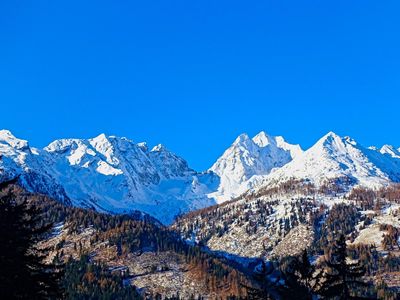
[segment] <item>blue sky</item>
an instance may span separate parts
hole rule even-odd
[[[253,135],[262,129],[273,135],[284,135],[289,142],[299,143],[306,149],[330,129],[342,135],[350,135],[364,145],[390,143],[400,148],[399,120],[400,104],[400,22],[398,1],[61,1],[37,1],[0,1],[0,127],[10,129],[15,135],[29,140],[32,145],[41,147],[60,137],[93,137],[102,132],[129,137],[136,141],[148,141],[151,145],[161,143],[188,160],[191,166],[200,170],[208,167],[241,132]]]

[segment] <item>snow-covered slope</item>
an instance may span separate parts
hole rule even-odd
[[[383,154],[386,154],[394,158],[400,159],[400,147],[399,149],[395,149],[395,147],[391,145],[384,145],[380,150],[379,148],[379,152]]]
[[[254,176],[259,175],[264,176],[269,174],[274,168],[278,168],[283,166],[289,162],[294,158],[302,154],[302,151],[299,145],[293,145],[288,143],[280,136],[276,137],[267,135],[264,130],[251,139],[247,134],[241,134],[234,142],[215,163],[209,170],[221,177],[221,183],[217,192],[211,195],[221,202],[237,196],[246,191],[247,186],[246,183]]]
[[[54,141],[42,150],[31,148],[27,142],[16,138],[8,131],[0,131],[0,174],[3,179],[20,175],[20,182],[31,191],[47,194],[59,200],[78,206],[91,207],[101,211],[116,213],[129,212],[133,210],[140,210],[154,216],[164,223],[170,223],[177,214],[215,204],[215,201],[207,196],[220,182],[214,173],[198,173],[190,169],[185,161],[160,145],[149,151],[143,143],[135,144],[132,140],[102,134],[92,139],[63,139]]]
[[[15,138],[9,130],[0,130],[0,181],[13,178],[17,175],[20,175],[19,181],[28,189],[40,193],[48,195],[61,201],[69,205],[70,201],[64,189],[52,176],[49,172],[46,162],[42,157],[42,151],[38,149],[30,147],[27,141]]]
[[[273,182],[281,182],[292,178],[309,180],[317,185],[321,185],[328,180],[345,179],[346,184],[355,185],[357,184],[371,187],[375,187],[386,184],[392,181],[400,182],[400,160],[393,155],[383,154],[386,150],[377,151],[372,148],[366,148],[359,144],[354,140],[348,137],[341,137],[332,132],[330,132],[323,137],[312,147],[283,167],[273,172],[264,180],[266,184]]]
[[[386,145],[381,148],[365,148],[348,137],[342,138],[331,132],[326,135],[307,151],[303,152],[299,146],[287,143],[282,137],[274,137],[261,132],[252,138],[245,134],[240,135],[207,172],[197,172],[191,169],[185,160],[179,157],[161,145],[155,146],[151,151],[145,143],[136,143],[126,138],[107,136],[103,134],[91,139],[61,139],[53,142],[43,149],[32,148],[27,141],[19,139],[6,130],[0,130],[0,180],[9,179],[19,175],[20,183],[30,191],[46,194],[65,203],[85,207],[91,207],[101,211],[115,213],[128,213],[134,210],[140,210],[154,216],[164,223],[170,223],[177,214],[204,207],[228,200],[248,191],[294,178],[305,179],[320,185],[328,180],[343,179],[340,183],[349,185],[362,184],[370,187],[386,184],[392,181],[400,182],[400,151],[391,146]]]

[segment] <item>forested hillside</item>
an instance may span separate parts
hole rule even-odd
[[[395,299],[394,295],[400,291],[399,229],[400,225],[400,185],[392,185],[378,189],[369,189],[361,187],[354,188],[349,193],[329,187],[334,183],[326,184],[318,188],[311,184],[296,180],[291,180],[286,183],[248,193],[230,202],[189,213],[177,219],[172,227],[191,243],[199,244],[222,257],[227,257],[236,261],[256,274],[261,272],[264,283],[272,284],[276,289],[287,288],[289,283],[298,280],[291,274],[306,250],[306,261],[310,260],[313,270],[308,280],[313,283],[313,287],[308,287],[308,295],[316,295],[323,296],[322,285],[326,279],[323,275],[331,269],[330,265],[334,259],[340,238],[344,238],[342,254],[349,263],[360,264],[363,268],[359,270],[359,279],[363,284],[349,288],[350,294],[379,299]],[[293,285],[288,292],[292,292]]]
[[[41,195],[33,195],[12,184],[1,193],[11,195],[17,203],[27,203],[41,212],[40,224],[53,223],[53,231],[42,238],[39,247],[49,249],[47,263],[65,264],[65,274],[61,283],[64,290],[64,296],[68,299],[132,299],[144,297],[151,298],[165,297],[176,298],[202,297],[206,298],[247,297],[247,287],[254,285],[249,277],[225,261],[205,252],[198,246],[191,246],[181,240],[179,236],[153,219],[143,215],[123,215],[113,216],[79,208],[69,207]]]

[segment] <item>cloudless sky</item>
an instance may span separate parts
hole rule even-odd
[[[0,1],[0,128],[10,129],[17,137],[29,140],[32,146],[43,147],[54,139],[66,137],[90,138],[102,133],[128,137],[138,142],[146,141],[151,145],[163,143],[171,150],[187,159],[190,165],[198,170],[207,169],[241,132],[253,135],[262,130],[274,135],[283,135],[289,142],[301,144],[303,148],[309,147],[330,129],[341,135],[350,135],[364,145],[381,145],[387,143],[400,147],[400,1],[235,1],[231,0],[173,1],[134,1],[130,0],[90,1],[35,1]]]

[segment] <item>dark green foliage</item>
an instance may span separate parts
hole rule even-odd
[[[282,261],[281,262],[281,270],[284,276],[285,286],[281,290],[281,294],[283,298],[288,298],[292,295],[296,294],[296,299],[312,299],[313,293],[315,286],[316,279],[314,275],[316,270],[314,266],[309,262],[308,254],[305,249],[300,257],[289,257]]]
[[[83,255],[79,260],[75,261],[72,260],[67,263],[63,283],[65,290],[65,300],[88,300],[92,299],[105,300],[142,299],[134,287],[128,285],[124,286],[122,277],[111,273],[106,266],[98,263],[92,263],[87,255]]]
[[[273,287],[270,283],[267,278],[267,267],[264,260],[260,260],[261,266],[253,275],[254,280],[259,284],[252,286],[245,286],[247,293],[247,299],[255,300],[274,299],[277,297],[278,293]],[[275,294],[274,298],[271,294]],[[235,299],[241,299],[240,297]],[[234,299],[236,298],[231,298]]]
[[[60,298],[61,292],[58,282],[62,275],[60,270],[60,266],[45,264],[43,260],[47,256],[49,249],[45,248],[40,248],[36,245],[53,226],[48,223],[43,226],[42,218],[40,210],[17,197],[11,185],[12,181],[7,183],[2,183],[0,187],[0,288],[0,294],[3,299],[50,299]]]
[[[297,299],[315,299],[317,296],[323,299],[334,299],[338,300],[353,299],[374,299],[376,296],[376,290],[372,283],[366,282],[364,276],[366,272],[360,261],[350,262],[347,259],[347,245],[343,234],[329,246],[329,260],[321,264],[313,265],[309,262],[307,251],[304,251],[300,257],[287,257],[281,260],[280,265],[281,271],[284,277],[285,284],[280,293],[283,299],[290,299],[295,295]],[[389,292],[386,290],[380,293]],[[354,249],[352,255],[354,259]]]
[[[347,262],[347,252],[346,241],[344,235],[340,235],[336,241],[333,244],[330,250],[330,258],[326,263],[327,267],[319,280],[320,285],[318,291],[319,294],[328,299],[362,299],[356,295],[357,291],[363,290],[368,287],[368,284],[361,280],[365,273],[364,269],[359,262],[351,263]]]
[[[225,295],[245,295],[245,290],[240,288],[240,282],[248,282],[247,277],[236,268],[223,260],[203,250],[198,246],[191,246],[184,242],[176,232],[170,230],[151,218],[131,215],[116,215],[104,214],[80,208],[66,206],[44,196],[30,194],[18,187],[14,187],[18,190],[18,198],[33,204],[43,211],[43,224],[50,220],[55,223],[61,223],[68,224],[69,233],[79,233],[90,227],[96,230],[90,240],[91,244],[106,242],[111,245],[115,245],[119,256],[124,257],[131,253],[138,255],[145,251],[158,252],[171,251],[181,257],[189,264],[196,274],[199,280],[203,281],[209,291],[220,293],[222,289]],[[63,246],[61,242],[57,247],[60,255]],[[81,248],[77,242],[76,247],[77,254]]]

